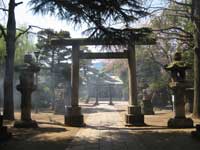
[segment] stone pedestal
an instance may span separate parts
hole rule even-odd
[[[153,106],[150,100],[142,100],[141,106],[141,110],[142,114],[147,115],[154,115],[155,114],[153,110]]]
[[[192,128],[193,126],[193,120],[191,118],[187,118],[183,117],[184,118],[180,118],[174,117],[176,118],[170,118],[168,121],[168,127],[171,128]]]
[[[193,127],[193,122],[191,118],[186,118],[185,115],[185,105],[184,96],[185,88],[187,87],[187,83],[185,82],[171,82],[169,85],[173,92],[175,100],[175,114],[174,118],[170,118],[168,122],[168,127],[171,128],[189,128]]]
[[[200,139],[200,124],[196,125],[196,131],[192,131],[191,133],[193,137]]]
[[[17,128],[38,128],[38,125],[36,121],[34,120],[17,120],[16,122],[15,120],[14,127]]]
[[[84,126],[85,124],[84,125],[84,120],[83,116],[81,112],[81,107],[75,106],[71,106],[73,107],[67,107],[67,108],[65,116],[65,125],[69,126],[80,127]]]
[[[3,126],[3,117],[4,116],[0,115],[0,141],[7,140],[10,138],[11,138],[12,134],[7,131],[7,127],[5,126]]]
[[[128,112],[125,117],[126,121],[126,126],[143,126],[145,125],[144,120],[144,116],[145,115],[141,114],[141,107],[139,106],[129,105],[128,108]]]
[[[25,89],[26,88],[21,85],[18,85],[17,88],[21,93],[21,120],[19,120],[15,121],[14,126],[16,128],[37,128],[38,126],[36,121],[31,119],[31,96],[32,90],[33,92],[36,88],[36,86],[28,87]]]
[[[109,102],[109,105],[114,105],[114,104],[111,99]]]

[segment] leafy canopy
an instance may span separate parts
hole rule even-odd
[[[132,39],[136,37],[146,37],[151,31],[151,30],[144,28],[137,30],[130,28],[131,23],[147,15],[148,13],[144,7],[142,7],[142,1],[138,0],[80,0],[30,0],[29,5],[31,5],[34,13],[40,13],[44,15],[47,14],[54,15],[58,17],[63,20],[74,23],[76,25],[81,25],[85,23],[89,26],[85,33],[89,35],[90,37],[104,39],[104,41],[120,41],[127,42],[127,40]],[[146,32],[148,34],[142,34]],[[124,29],[121,28],[124,27]]]

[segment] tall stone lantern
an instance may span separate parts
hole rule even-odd
[[[16,87],[19,92],[20,90],[21,94],[21,120],[19,120],[14,123],[14,127],[19,128],[33,128],[38,127],[37,122],[31,119],[31,96],[32,92],[36,90],[36,86],[34,83],[34,74],[40,71],[40,67],[38,65],[34,63],[32,55],[28,54],[24,56],[24,64],[17,67],[16,66],[16,70],[20,72],[19,81],[20,79],[20,84]]]
[[[174,118],[169,119],[168,122],[168,127],[173,128],[188,128],[193,127],[193,122],[191,118],[186,118],[185,113],[185,92],[186,88],[190,87],[190,85],[186,80],[186,70],[191,68],[183,61],[182,60],[182,56],[180,52],[176,52],[174,56],[174,58],[173,62],[165,66],[165,68],[166,70],[171,72],[171,80],[169,84],[169,86],[173,93],[175,102],[175,111]]]

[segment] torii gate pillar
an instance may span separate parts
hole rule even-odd
[[[81,127],[79,126],[84,126],[84,122],[82,113],[81,112],[81,107],[79,107],[79,59],[80,45],[72,45],[72,57],[71,80],[71,106],[67,107],[66,113],[65,116],[65,125],[74,126]]]
[[[145,115],[141,114],[141,108],[138,104],[137,99],[137,88],[136,71],[136,64],[135,49],[135,45],[131,44],[129,45],[128,46],[128,66],[129,78],[129,100],[128,111],[125,117],[126,119],[126,126],[141,126],[145,125],[144,120],[144,116]]]

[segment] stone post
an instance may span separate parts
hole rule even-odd
[[[130,45],[132,44],[128,45],[128,62],[129,68],[128,66],[129,78],[129,98],[128,113],[126,115],[126,126],[141,126],[145,125],[144,120],[144,115],[141,114],[141,108],[142,107],[138,106],[137,97],[137,88],[136,71],[136,66],[135,49],[135,45]]]
[[[171,82],[169,85],[173,92],[174,97],[175,101],[175,107],[174,118],[170,118],[168,121],[168,127],[173,128],[189,128],[193,127],[193,122],[191,118],[186,118],[185,115],[185,90],[188,84],[185,82]]]
[[[71,80],[71,106],[67,107],[66,113],[65,116],[65,125],[72,126],[83,126],[84,124],[83,116],[81,112],[81,107],[79,107],[79,58],[80,46],[78,45],[72,45],[72,57]]]
[[[152,94],[152,92],[148,89],[150,88],[145,88],[147,89],[143,89],[142,92],[143,95],[141,96],[143,96],[141,104],[141,108],[142,114],[147,115],[154,115],[153,106],[151,102]]]
[[[95,91],[95,97],[96,99],[94,105],[99,105],[99,85],[97,84],[95,84],[95,87],[96,91],[95,89],[96,93]]]
[[[109,86],[109,99],[110,97],[109,101],[109,105],[114,105],[112,101],[112,88],[111,84],[107,85]]]

